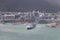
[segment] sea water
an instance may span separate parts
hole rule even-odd
[[[35,29],[27,30],[25,26],[25,24],[16,25],[8,24],[0,24],[0,40],[60,40],[60,28],[50,28],[46,27],[46,24],[37,24],[37,27]]]

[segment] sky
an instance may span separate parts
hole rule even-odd
[[[46,0],[49,2],[56,3],[60,5],[60,0]]]

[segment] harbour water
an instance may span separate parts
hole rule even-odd
[[[29,30],[26,29],[25,24],[16,25],[8,24],[0,24],[0,40],[60,40],[60,28],[49,28],[45,26],[47,25],[43,24],[37,24],[37,27],[35,29]]]

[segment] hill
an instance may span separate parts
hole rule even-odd
[[[16,11],[14,12],[19,11],[29,11],[36,10],[49,12],[55,12],[60,11],[60,7],[55,5],[55,3],[53,4],[45,0],[0,0],[0,11]]]

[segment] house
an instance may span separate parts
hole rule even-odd
[[[11,23],[15,21],[15,15],[11,14],[9,16],[8,14],[4,14],[3,17],[3,22],[8,23],[6,22],[11,22]]]

